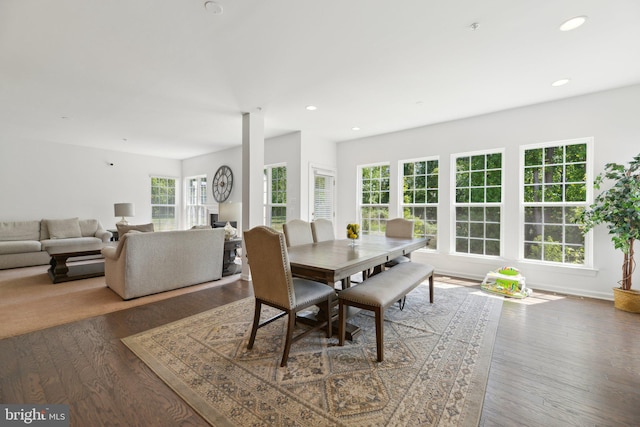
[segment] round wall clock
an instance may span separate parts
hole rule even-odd
[[[218,202],[223,202],[227,200],[232,190],[233,184],[233,174],[231,170],[227,165],[222,165],[216,172],[213,178],[213,183],[212,190],[214,198]]]

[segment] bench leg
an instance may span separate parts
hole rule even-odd
[[[376,330],[377,362],[382,362],[384,358],[383,346],[384,322],[384,308],[380,307],[376,307],[374,310],[375,314]]]
[[[344,345],[345,334],[346,324],[346,313],[347,307],[342,300],[339,300],[339,309],[338,307],[339,314],[339,323],[338,321],[339,327],[338,335],[339,341],[339,345],[342,346]]]

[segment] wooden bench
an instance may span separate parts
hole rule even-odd
[[[338,293],[339,305],[339,346],[344,345],[347,306],[352,306],[375,312],[377,356],[378,362],[382,362],[384,357],[383,350],[383,334],[384,312],[386,308],[402,298],[421,283],[428,278],[429,282],[430,303],[433,303],[433,266],[414,262],[409,262],[400,264],[371,277],[359,285],[342,290]]]

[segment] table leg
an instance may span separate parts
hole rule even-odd
[[[51,256],[50,267],[48,271],[49,275],[54,283],[56,283],[67,277],[69,269],[66,263],[69,256]]]

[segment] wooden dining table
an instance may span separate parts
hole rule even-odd
[[[366,235],[359,238],[353,247],[350,240],[332,240],[309,244],[292,246],[288,248],[288,255],[292,273],[295,277],[301,277],[325,283],[329,286],[334,287],[336,282],[341,282],[343,290],[351,285],[351,276],[358,273],[363,272],[363,285],[366,286],[366,272],[376,269],[381,269],[386,262],[403,255],[408,255],[415,250],[425,247],[428,242],[427,238],[414,238],[410,239],[371,235]],[[314,324],[328,317],[321,309],[317,314],[308,314],[299,318],[302,322]],[[347,324],[346,335],[347,339],[352,339],[359,333],[359,329],[353,325]],[[349,306],[347,318],[356,314],[359,310]]]
[[[376,235],[363,235],[353,247],[350,240],[332,240],[309,244],[293,246],[288,248],[288,255],[293,275],[326,283],[331,286],[336,282],[341,281],[343,288],[350,286],[350,277],[355,274],[382,266],[386,262],[403,255],[407,255],[416,250],[426,246],[428,239],[424,238],[415,238],[409,239],[388,237]]]

